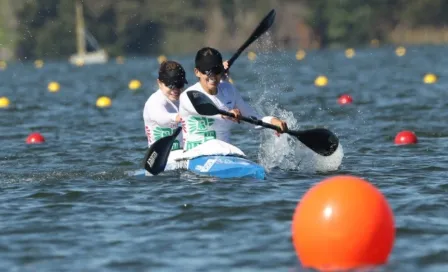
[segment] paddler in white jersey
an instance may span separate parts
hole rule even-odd
[[[184,88],[185,84],[188,84],[185,71],[181,65],[174,61],[165,61],[161,63],[159,70],[157,82],[159,89],[150,96],[145,104],[143,112],[143,116],[148,143],[148,147],[153,143],[159,139],[166,136],[171,135],[180,123],[180,117],[178,113],[179,103],[179,97]],[[182,137],[181,133],[177,138],[172,147],[172,150],[181,149]],[[223,65],[226,69],[228,66],[227,62],[223,62]]]
[[[214,48],[206,47],[199,50],[196,55],[194,72],[200,81],[188,88],[180,95],[179,113],[181,117],[183,129],[183,148],[185,152],[210,140],[215,139],[230,143],[230,130],[234,123],[237,122],[241,115],[248,116],[260,117],[253,108],[244,101],[235,87],[230,83],[222,80],[224,69],[221,53]],[[215,104],[219,108],[234,114],[236,118],[229,118],[221,115],[211,116],[202,116],[197,113],[186,94],[189,90],[196,90],[201,92],[208,96]],[[262,118],[263,121],[278,126],[283,133],[287,129],[287,123],[275,117],[267,116]]]
[[[147,137],[149,146],[160,138],[167,136],[172,135],[174,131],[179,125],[180,121],[180,117],[178,113],[179,103],[179,97],[184,88],[187,83],[185,71],[181,65],[174,61],[165,61],[160,65],[157,82],[159,89],[150,96],[145,104],[143,112],[143,117],[145,126],[145,130]],[[179,134],[176,141],[173,143],[172,150],[178,150],[182,148],[182,134]]]

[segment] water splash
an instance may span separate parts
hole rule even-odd
[[[254,108],[264,115],[275,116],[287,122],[290,129],[300,129],[298,125],[298,121],[294,116],[293,112],[282,109],[277,101],[281,94],[281,90],[285,90],[289,88],[289,84],[282,74],[283,69],[294,64],[290,61],[284,61],[289,59],[287,52],[281,51],[276,47],[270,34],[268,32],[256,45],[256,50],[266,53],[259,56],[253,63],[253,70],[257,75],[258,79],[257,84],[257,96],[252,99],[255,103]],[[268,171],[274,168],[279,168],[285,170],[298,170],[304,172],[324,172],[337,170],[341,164],[344,154],[342,145],[339,146],[335,153],[327,157],[322,156],[312,151],[295,138],[285,134],[279,137],[271,130],[266,130],[261,133],[261,141],[258,156],[259,161]],[[274,57],[268,52],[277,51]]]
[[[271,130],[266,130],[261,133],[261,140],[258,158],[261,164],[269,171],[274,168],[279,168],[283,170],[297,170],[303,172],[324,172],[337,170],[341,164],[344,154],[342,145],[340,144],[336,151],[330,156],[322,156],[312,151],[302,143],[292,136],[285,134],[278,136]],[[291,129],[298,129],[297,121],[291,112],[273,107],[271,109],[272,115],[277,116],[281,119],[286,121]]]

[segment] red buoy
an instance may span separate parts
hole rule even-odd
[[[338,103],[342,105],[346,104],[350,104],[354,101],[353,100],[351,96],[347,94],[345,94],[341,95],[338,99]]]
[[[395,138],[395,144],[401,145],[410,144],[415,144],[419,141],[418,140],[415,134],[411,131],[402,131],[398,133]]]
[[[27,137],[26,142],[28,144],[37,144],[44,143],[45,141],[45,139],[40,133],[36,132],[34,133],[32,133]]]

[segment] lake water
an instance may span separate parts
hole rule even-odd
[[[297,167],[300,161],[290,157],[288,146],[269,131],[260,133],[248,125],[236,126],[233,141],[252,159],[262,163],[269,171],[267,180],[259,181],[249,179],[221,180],[199,177],[185,173],[169,173],[145,179],[129,176],[130,172],[140,169],[146,148],[142,111],[145,101],[156,88],[157,58],[128,58],[122,66],[113,62],[98,66],[74,67],[63,61],[46,62],[42,69],[36,69],[32,63],[11,63],[6,70],[0,72],[0,96],[7,96],[11,101],[10,109],[0,109],[0,270],[5,271],[301,271],[300,266],[291,243],[291,219],[298,201],[309,188],[323,179],[338,174],[357,175],[370,181],[385,194],[395,214],[397,236],[388,265],[381,269],[389,271],[448,271],[448,196],[447,167],[448,131],[445,123],[448,118],[448,49],[444,47],[409,47],[405,57],[396,57],[393,47],[358,49],[353,59],[346,58],[343,50],[311,51],[301,63],[295,59],[295,52],[264,53],[260,45],[257,60],[250,62],[244,53],[231,69],[231,76],[244,97],[262,113],[279,115],[297,129],[326,127],[337,134],[344,148],[344,158],[338,171],[321,173]],[[417,145],[394,146],[394,136],[401,130],[413,130],[420,141]],[[173,57],[185,66],[190,84],[196,81],[192,74],[194,55]],[[43,145],[25,145],[25,138],[32,131],[38,131],[47,139]],[[112,98],[112,108],[96,109],[96,99],[103,94]],[[431,86],[422,82],[423,75],[429,72],[439,74],[439,81]],[[337,99],[342,92],[352,95],[354,102],[350,105],[339,106]],[[314,79],[321,74],[329,78],[328,86],[320,88],[314,86]],[[141,80],[143,87],[138,91],[129,91],[127,84],[133,78]],[[55,93],[47,92],[47,84],[51,81],[60,82],[61,90]],[[270,151],[275,140],[278,144],[274,155]]]

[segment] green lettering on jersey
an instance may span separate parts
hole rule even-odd
[[[180,144],[181,143],[177,140],[176,139],[173,143],[171,150],[176,150],[181,149]]]
[[[211,118],[194,116],[189,118],[188,117],[188,121],[189,133],[195,134],[197,133],[201,133],[209,131],[209,129],[213,124],[215,120]]]
[[[186,143],[186,150],[189,150],[201,144],[202,144],[203,141],[190,141]]]
[[[164,137],[172,135],[174,133],[175,129],[169,128],[160,127],[156,127],[153,131],[154,142]],[[175,150],[180,149],[180,142],[176,139],[173,143],[171,150]]]
[[[216,131],[212,130],[213,131],[208,131],[203,133],[204,137],[203,142],[205,142],[212,139],[216,139]]]
[[[202,134],[203,138],[202,140],[194,141],[188,141],[186,144],[186,150],[189,150],[203,143],[213,139],[216,139],[216,131],[209,131],[202,133],[198,133],[195,135]]]
[[[215,130],[211,130],[211,128],[215,121],[214,119],[205,117],[191,116],[193,117],[189,117],[187,122],[188,124],[188,132],[189,134],[193,134],[196,136],[202,136],[202,140],[192,141],[187,141],[186,144],[186,150],[189,150],[207,141],[212,139],[216,139],[216,132]]]

